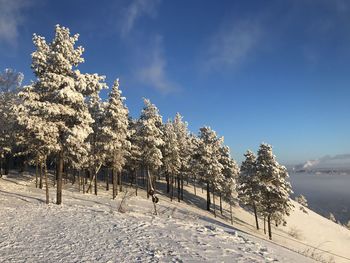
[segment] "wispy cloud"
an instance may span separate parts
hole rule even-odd
[[[164,94],[176,91],[178,90],[178,85],[175,83],[169,80],[166,71],[167,62],[164,55],[163,40],[161,36],[157,35],[153,40],[148,51],[144,50],[144,54],[149,54],[144,57],[146,63],[138,70],[137,75],[138,79],[142,82],[154,88]]]
[[[160,2],[160,0],[133,0],[123,11],[123,15],[121,16],[120,25],[120,32],[122,37],[124,37],[129,34],[133,28],[137,20],[141,17],[145,15],[151,17],[155,17],[157,13],[157,8]]]
[[[204,53],[202,64],[203,64],[206,71],[215,70],[227,67],[237,67],[251,54],[258,45],[262,35],[262,28],[258,22],[248,20],[244,20],[224,26],[208,40],[208,44]]]
[[[18,28],[23,22],[22,10],[29,5],[29,1],[19,0],[0,0],[0,43],[3,42],[10,44],[16,44],[18,36]]]

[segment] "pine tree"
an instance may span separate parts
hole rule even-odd
[[[2,177],[3,171],[3,165],[4,161],[10,157],[9,155],[13,150],[15,146],[14,142],[15,138],[16,115],[14,110],[14,106],[18,105],[18,99],[17,95],[23,79],[23,74],[15,71],[11,69],[5,69],[5,71],[0,74],[0,135],[0,177]],[[5,174],[7,174],[9,165],[7,161],[5,170]]]
[[[162,118],[159,114],[158,108],[147,99],[144,99],[144,103],[145,105],[143,109],[140,117],[138,130],[137,135],[139,139],[139,146],[140,146],[143,169],[146,173],[147,179],[146,187],[147,191],[147,196],[149,196],[149,190],[154,190],[154,174],[162,164],[162,157],[161,147],[164,143],[162,136]]]
[[[290,195],[292,192],[290,183],[287,180],[289,176],[286,168],[278,164],[272,151],[272,147],[267,144],[261,144],[258,153],[256,164],[257,175],[260,181],[261,201],[260,203],[262,215],[267,218],[269,239],[272,239],[271,223],[272,219],[278,222],[282,221],[284,216],[288,215],[293,206],[290,201]]]
[[[122,170],[125,165],[127,156],[129,155],[131,145],[129,141],[127,140],[129,131],[128,128],[129,127],[128,110],[124,103],[125,98],[121,96],[122,92],[119,88],[119,80],[117,79],[114,83],[111,93],[109,95],[109,100],[106,108],[106,112],[102,124],[102,133],[100,143],[103,150],[103,154],[105,157],[105,166],[112,168],[113,194],[113,198],[115,198],[117,191],[117,184],[116,175],[118,174],[120,188],[122,186],[121,175]]]
[[[175,125],[169,120],[164,126],[163,136],[164,140],[163,151],[163,163],[164,171],[166,175],[168,192],[170,192],[170,184],[172,189],[170,197],[172,201],[173,196],[174,178],[178,178],[178,189],[180,189],[179,179],[179,175],[181,167],[180,146],[180,142],[177,135],[175,131]],[[180,203],[180,193],[178,190],[178,200]]]
[[[222,165],[223,166],[222,173],[224,178],[222,182],[220,196],[220,210],[222,215],[222,202],[221,200],[222,198],[228,202],[230,206],[231,224],[233,223],[232,211],[232,207],[234,204],[237,196],[237,192],[236,190],[237,186],[236,181],[239,173],[239,169],[235,161],[231,158],[229,146],[222,146],[220,149],[220,156],[219,161]]]
[[[210,188],[211,188],[213,195],[214,214],[216,217],[215,196],[215,192],[216,190],[220,191],[223,179],[222,171],[223,167],[219,160],[220,157],[219,152],[222,142],[223,138],[218,138],[215,132],[209,127],[201,127],[200,130],[200,136],[199,134],[200,141],[197,150],[198,157],[197,158],[199,165],[199,170],[200,176],[202,181],[206,183],[207,187],[207,210],[210,211]]]
[[[68,28],[57,25],[55,29],[55,35],[53,41],[49,43],[42,37],[34,34],[33,40],[36,50],[32,55],[32,68],[37,79],[26,91],[24,97],[32,96],[32,103],[28,103],[26,110],[31,119],[40,119],[41,124],[48,126],[52,129],[50,147],[56,155],[57,159],[57,204],[62,204],[62,181],[63,163],[67,153],[75,154],[73,149],[86,149],[84,145],[89,134],[93,132],[91,127],[93,120],[85,102],[87,97],[97,93],[105,87],[104,78],[96,74],[83,74],[75,68],[84,61],[82,54],[84,50],[81,46],[75,48],[79,35],[71,36]]]
[[[299,203],[301,206],[300,205],[300,210],[304,212],[304,213],[308,213],[306,209],[304,209],[308,207],[308,203],[306,198],[304,197],[306,196],[300,195],[296,197],[295,196],[295,201]]]
[[[238,194],[240,202],[247,206],[251,207],[253,210],[255,218],[256,228],[259,229],[258,215],[258,211],[259,205],[261,201],[261,194],[260,183],[259,179],[257,175],[256,166],[256,157],[252,151],[248,150],[244,155],[246,159],[242,163],[240,170],[239,178],[238,183],[239,183],[238,188]]]
[[[190,135],[188,129],[188,123],[183,121],[183,117],[178,113],[177,113],[174,119],[173,124],[177,139],[179,147],[179,154],[181,165],[180,164],[179,178],[181,182],[181,199],[183,200],[184,177],[186,177],[188,182],[190,173],[189,172],[189,168],[190,168],[189,164],[191,155],[191,140]]]

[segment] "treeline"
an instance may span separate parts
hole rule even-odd
[[[232,222],[232,206],[239,200],[254,211],[258,230],[258,216],[267,220],[270,239],[272,219],[277,224],[283,222],[283,216],[289,213],[291,206],[289,199],[291,189],[286,168],[278,164],[269,145],[261,144],[257,158],[249,150],[240,170],[231,156],[229,147],[224,144],[223,138],[218,136],[210,127],[202,127],[197,135],[190,133],[188,126],[179,113],[173,118],[164,123],[157,107],[148,100],[144,98],[144,107],[138,119],[132,119],[124,102],[118,80],[115,81],[106,101],[102,101],[99,94],[102,89],[108,88],[103,75],[82,73],[78,69],[79,64],[85,61],[82,56],[84,49],[80,46],[76,47],[79,35],[71,35],[69,29],[58,25],[55,28],[55,36],[51,42],[47,42],[44,37],[34,34],[33,41],[36,49],[32,54],[32,62],[31,67],[36,78],[30,85],[21,87],[23,75],[12,70],[6,70],[0,77],[0,119],[1,123],[0,136],[0,144],[1,176],[3,171],[3,162],[7,163],[12,158],[21,159],[36,167],[36,185],[42,188],[44,179],[46,192],[46,202],[49,203],[48,179],[47,167],[55,169],[55,183],[57,187],[56,203],[61,205],[63,176],[69,172],[73,182],[78,181],[79,187],[83,192],[93,191],[97,194],[97,178],[105,180],[107,191],[111,183],[113,199],[122,190],[123,178],[134,185],[136,191],[141,184],[145,187],[147,194],[155,201],[155,194],[156,181],[163,177],[166,184],[166,191],[172,201],[175,197],[180,202],[184,197],[184,182],[193,184],[195,195],[198,186],[206,188],[208,212],[212,208],[216,217],[215,195],[220,198],[220,209],[222,214],[222,199],[230,205]]]

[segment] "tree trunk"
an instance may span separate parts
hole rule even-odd
[[[62,202],[62,181],[63,163],[63,153],[64,152],[60,151],[58,156],[57,165],[57,199],[57,203],[59,206]]]
[[[36,166],[35,181],[35,185],[37,189],[38,187],[38,162],[36,159]]]
[[[210,202],[211,204],[210,199],[210,190],[209,181],[207,181],[207,211],[210,211]]]
[[[264,234],[266,234],[266,217],[264,215]]]
[[[0,158],[0,177],[1,179],[3,175],[2,172],[2,165],[3,167],[2,163],[3,163],[1,156]]]
[[[85,171],[83,171],[82,180],[83,192],[82,190],[83,194],[85,194],[85,179],[86,175]]]
[[[97,194],[97,187],[98,189],[97,180],[97,172],[95,172],[94,177],[94,190],[96,196]]]
[[[123,175],[121,171],[119,174],[119,191],[122,192],[123,191],[122,182],[122,175]]]
[[[169,178],[169,174],[167,171],[165,175],[166,177],[167,189],[167,193],[171,192],[170,191],[170,185]]]
[[[107,167],[106,172],[106,191],[109,191],[109,171]]]
[[[45,182],[46,198],[46,204],[49,204],[49,189],[48,182],[47,167],[45,162],[44,166],[44,170]]]
[[[135,193],[137,197],[138,187],[138,177],[137,170],[136,168],[134,172],[135,174],[135,189],[136,187]]]
[[[255,219],[256,225],[257,230],[259,230],[259,225],[258,220],[257,211],[255,203],[253,203],[253,207]]]
[[[177,186],[178,190],[178,202],[180,202],[180,198],[181,188],[180,181],[180,177],[178,174],[177,179],[177,184],[178,188]]]
[[[171,202],[173,200],[174,192],[174,177],[172,174],[171,181]]]
[[[222,202],[222,195],[220,191],[220,211],[221,215],[223,215]]]
[[[184,186],[184,180],[182,172],[181,175],[181,200],[183,200],[183,196]]]
[[[271,225],[271,216],[269,213],[268,218],[268,229],[269,239],[272,240],[272,236]]]
[[[194,189],[194,193],[196,197],[196,181],[194,177],[194,183],[193,181]]]
[[[116,197],[116,173],[114,169],[112,169],[112,194],[114,200]]]
[[[43,175],[43,165],[44,164],[40,163],[40,171],[39,184],[39,188],[42,189],[43,187],[43,183],[42,181],[43,177],[42,179]]]
[[[81,178],[80,171],[78,171],[78,185],[79,193],[81,190]]]
[[[149,168],[147,165],[146,170],[146,178],[147,182],[146,183],[147,187],[146,188],[147,194],[147,198],[149,198],[150,182],[151,178],[150,177]]]
[[[215,189],[213,185],[213,200],[214,212],[214,216],[216,219],[216,210],[215,199],[215,195],[214,191]]]

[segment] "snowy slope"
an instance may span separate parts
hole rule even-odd
[[[152,215],[153,207],[151,201],[144,198],[144,192],[140,191],[141,196],[126,198],[125,213],[117,212],[121,199],[121,193],[116,200],[110,200],[110,193],[101,192],[99,196],[79,193],[69,185],[64,186],[71,189],[64,191],[64,205],[58,206],[54,204],[45,205],[43,201],[44,191],[33,187],[33,183],[31,177],[26,177],[19,179],[11,177],[0,179],[0,219],[0,262],[203,262],[270,262],[274,261],[285,262],[313,262],[310,259],[279,246],[265,241],[238,230],[214,218],[209,214],[192,206],[176,202],[170,203],[166,197],[161,197],[158,216]],[[49,193],[54,197],[54,188]]]

